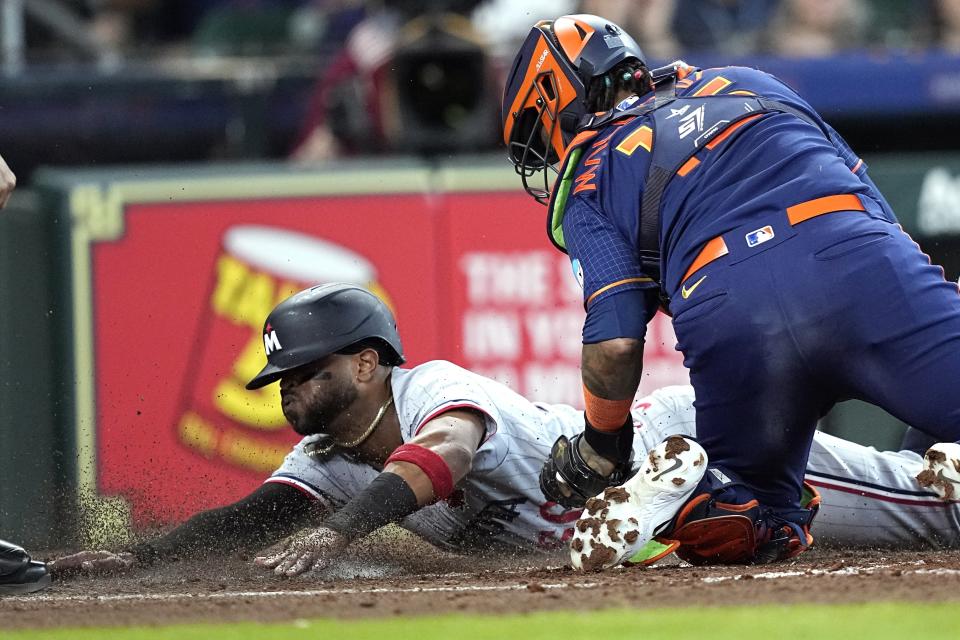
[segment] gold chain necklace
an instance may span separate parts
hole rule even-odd
[[[358,446],[371,436],[383,418],[389,408],[394,403],[394,398],[391,393],[390,398],[382,405],[371,423],[364,433],[354,441],[347,443],[339,443],[331,437],[331,443],[327,445],[321,445],[317,443],[314,448],[314,452],[319,455],[325,455],[331,452],[335,448],[352,449]]]

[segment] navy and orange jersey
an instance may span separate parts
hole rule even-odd
[[[841,194],[858,195],[870,215],[894,221],[893,212],[866,174],[866,165],[799,95],[773,76],[751,68],[725,67],[693,72],[675,84],[678,99],[723,95],[756,96],[780,102],[807,115],[811,122],[785,112],[767,112],[744,118],[711,139],[672,176],[662,196],[660,231],[663,291],[671,296],[680,288],[684,274],[708,241],[753,222],[759,227],[766,218],[800,203],[820,197]],[[577,276],[582,279],[587,317],[583,335],[585,344],[617,337],[644,338],[645,326],[657,308],[658,285],[643,269],[639,257],[640,209],[656,137],[651,114],[617,120],[600,131],[581,157],[563,213],[563,236]],[[702,109],[677,109],[660,122],[675,123],[681,138],[686,130],[695,135],[703,130]],[[636,106],[636,98],[618,106],[623,110]]]

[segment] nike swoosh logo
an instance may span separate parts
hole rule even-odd
[[[682,465],[682,461],[677,457],[675,457],[672,466],[663,470],[663,471],[656,475],[651,478],[651,481],[655,481],[657,480],[666,474],[671,472],[677,469]]]
[[[687,299],[693,292],[708,276],[704,275],[698,280],[690,287],[682,286],[681,290],[682,298]]]

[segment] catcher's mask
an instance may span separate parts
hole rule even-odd
[[[525,190],[539,202],[546,204],[549,199],[551,183],[549,168],[554,176],[565,149],[577,132],[581,119],[586,113],[587,90],[593,79],[608,73],[619,62],[632,58],[644,63],[644,56],[636,42],[615,24],[597,16],[583,14],[562,16],[554,21],[540,21],[532,28],[515,59],[505,87],[501,116],[504,142],[507,146],[510,160],[523,181]],[[543,173],[542,187],[538,179],[534,185],[530,179],[539,172]]]
[[[306,289],[284,300],[269,314],[264,324],[263,335],[268,364],[246,385],[247,389],[257,389],[280,379],[287,372],[335,353],[347,352],[351,347],[360,343],[372,345],[380,355],[381,364],[397,367],[406,361],[393,315],[384,303],[372,293],[360,287],[347,284],[329,284]]]

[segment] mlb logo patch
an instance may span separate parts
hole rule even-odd
[[[772,227],[773,226],[768,225],[753,231],[746,234],[745,238],[748,246],[752,248],[771,240],[776,236]]]

